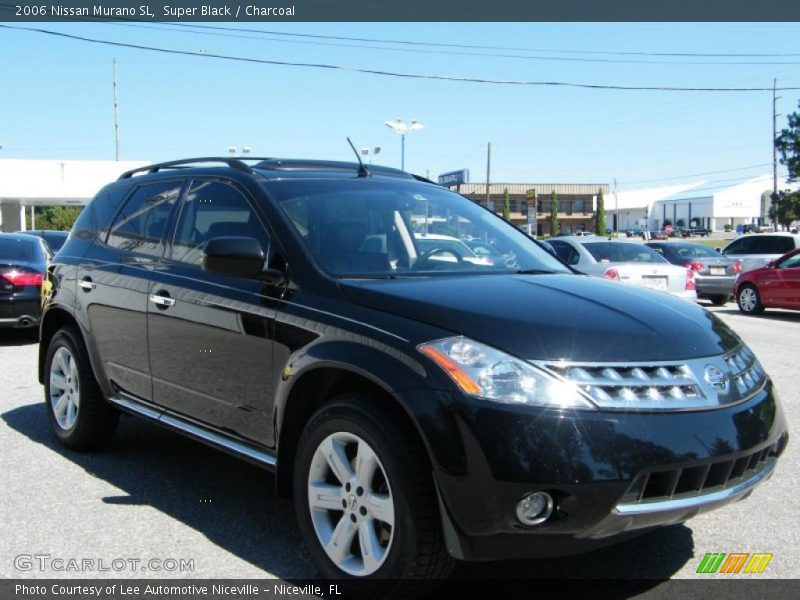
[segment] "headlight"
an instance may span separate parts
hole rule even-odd
[[[453,337],[419,345],[418,350],[432,360],[445,371],[463,392],[471,396],[503,403],[562,408],[594,409],[594,405],[588,399],[575,385],[558,379],[542,370],[524,361],[488,346],[463,337]]]

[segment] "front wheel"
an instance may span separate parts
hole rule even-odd
[[[760,299],[758,291],[756,287],[748,284],[743,286],[737,293],[737,303],[741,312],[751,315],[757,315],[764,312],[764,307]]]
[[[295,463],[293,493],[299,525],[314,563],[325,578],[342,580],[347,592],[372,597],[403,597],[413,592],[420,593],[448,575],[454,563],[445,550],[430,464],[416,434],[399,410],[383,405],[381,399],[363,394],[345,394],[322,407],[313,415],[302,434]]]

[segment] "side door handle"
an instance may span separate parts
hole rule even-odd
[[[79,281],[79,285],[85,292],[89,292],[96,288],[96,284],[95,284],[90,277],[86,276]]]
[[[151,294],[149,297],[150,302],[156,305],[160,308],[166,308],[174,306],[176,302],[176,300],[166,295],[165,296],[166,292],[160,292],[155,294]]]

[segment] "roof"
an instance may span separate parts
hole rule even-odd
[[[597,194],[600,189],[606,197],[610,192],[609,184],[595,183],[583,183],[579,184],[569,183],[491,183],[490,188],[490,194],[501,195],[507,188],[510,195],[525,195],[530,190],[535,190],[539,197],[550,195],[554,191],[559,195],[588,195],[593,196]],[[486,194],[486,183],[469,183],[459,185],[459,194]]]
[[[744,194],[755,197],[759,197],[766,192],[771,193],[773,188],[773,178],[771,174],[764,174],[736,184],[710,184],[704,181],[695,182],[691,187],[661,199],[665,201],[683,200],[699,198],[711,198],[726,194],[731,194],[735,195]],[[779,189],[796,189],[800,186],[795,183],[791,183],[782,178],[778,181]]]

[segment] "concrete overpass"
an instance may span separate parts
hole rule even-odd
[[[32,213],[34,206],[60,205],[85,205],[103,185],[114,180],[124,171],[149,164],[149,161],[121,161],[43,160],[4,159],[0,161],[0,227],[4,233],[25,229],[25,216],[27,206]],[[28,229],[30,229],[32,219],[28,218]]]

